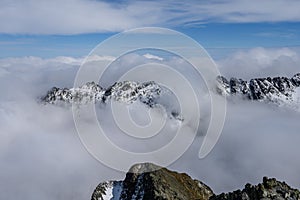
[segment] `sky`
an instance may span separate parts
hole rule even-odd
[[[87,0],[46,1],[30,0],[26,1],[16,0],[5,0],[0,3],[1,10],[0,15],[0,57],[36,56],[46,58],[61,56],[69,56],[78,57],[86,55],[99,43],[115,34],[132,28],[143,27],[159,27],[170,28],[181,32],[193,38],[217,58],[229,53],[232,49],[260,47],[300,47],[300,15],[298,11],[300,4],[298,0],[267,0],[261,1],[257,0],[251,1],[244,0],[240,1],[235,0],[191,1],[171,1],[167,0],[159,1],[109,1]]]
[[[88,199],[97,185],[102,181],[124,179],[125,173],[110,168],[94,159],[81,142],[77,134],[71,109],[61,106],[43,104],[40,100],[53,86],[62,87],[72,87],[79,68],[85,57],[100,43],[120,32],[139,27],[160,27],[172,29],[183,33],[200,43],[212,57],[221,73],[227,78],[235,77],[247,80],[256,77],[279,76],[291,77],[300,71],[300,2],[296,0],[193,0],[189,1],[181,0],[140,1],[58,0],[49,1],[33,0],[0,0],[0,7],[0,139],[0,199],[9,199],[18,198],[28,200],[72,199],[77,200]],[[226,117],[221,136],[210,154],[203,159],[198,159],[199,150],[210,115],[208,96],[203,95],[204,101],[199,101],[207,113],[202,113],[200,121],[203,125],[197,138],[182,156],[168,168],[186,173],[210,186],[217,193],[226,192],[240,189],[248,182],[255,184],[261,182],[263,176],[275,177],[286,182],[296,188],[300,188],[299,173],[300,164],[299,153],[300,107],[278,106],[270,103],[246,101],[238,98],[228,98]],[[126,67],[138,66],[148,62],[156,62],[170,66],[185,73],[192,85],[198,86],[198,79],[192,71],[188,71],[180,58],[161,53],[156,55],[157,51],[146,50],[139,53],[132,52],[117,60],[114,65],[103,79],[112,84],[116,78],[109,72],[119,75],[125,71]],[[106,114],[111,114],[109,108],[97,107],[109,131],[111,139],[123,147],[131,148],[138,147],[133,141],[127,139],[121,140],[118,134],[123,134],[111,128],[111,121]],[[110,62],[116,58],[105,55],[95,55],[91,57],[91,66],[98,70],[100,62]],[[171,75],[165,76],[159,73],[146,73],[145,76],[161,77],[166,80],[173,81]],[[135,108],[133,112],[139,117],[142,111]],[[170,130],[174,130],[173,121],[168,121]],[[185,103],[190,104],[189,99],[184,99]],[[84,121],[90,123],[89,118]]]

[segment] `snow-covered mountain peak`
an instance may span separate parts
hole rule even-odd
[[[153,81],[150,81],[141,83],[133,81],[120,81],[122,82],[117,82],[110,86],[106,89],[102,87],[94,82],[89,82],[79,87],[73,88],[61,88],[53,87],[43,98],[42,96],[42,101],[49,104],[60,105],[69,105],[73,104],[78,105],[82,105],[90,103],[101,103],[105,104],[109,101],[112,100],[116,102],[123,103],[126,105],[132,104],[136,102],[140,102],[150,108],[157,106],[165,109],[169,117],[177,119],[181,121],[184,119],[180,114],[180,108],[176,102],[176,97],[166,88],[161,86]]]
[[[140,83],[132,81],[124,81],[120,82],[117,82],[112,85],[106,89],[102,87],[94,82],[88,82],[80,87],[74,88],[61,88],[53,87],[42,99],[44,102],[52,104],[61,103],[68,103],[83,104],[91,102],[106,102],[109,98],[122,103],[130,104],[138,100],[140,100],[144,103],[152,105],[152,101],[160,95],[162,89],[159,85],[152,81],[148,82]]]
[[[225,96],[231,96],[236,95],[240,96],[245,99],[261,101],[270,102],[275,103],[279,105],[286,105],[294,107],[299,106],[300,102],[298,97],[299,97],[298,89],[300,86],[300,73],[294,75],[294,76],[290,78],[286,77],[278,77],[256,78],[249,80],[251,81],[247,81],[240,79],[235,78],[231,78],[228,80],[222,76],[217,77],[217,92]]]

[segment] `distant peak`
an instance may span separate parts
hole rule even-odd
[[[41,98],[42,102],[47,104],[60,105],[68,105],[66,106],[74,105],[78,106],[93,103],[98,103],[107,104],[110,100],[117,102],[122,103],[126,105],[132,104],[136,102],[140,102],[150,108],[157,107],[161,107],[165,109],[169,117],[176,119],[183,122],[183,118],[180,114],[180,106],[176,102],[176,96],[166,88],[153,81],[149,81],[141,83],[129,80],[125,81],[116,82],[107,88],[103,88],[98,84],[94,82],[88,82],[84,84],[79,87],[69,88],[62,88],[54,87],[48,91],[46,95]]]
[[[291,77],[292,78],[286,77],[277,77],[255,78],[251,79],[248,81],[242,79],[234,78],[227,79],[222,76],[217,76],[217,92],[222,95],[227,96],[240,96],[245,99],[260,101],[271,102],[280,105],[296,105],[300,103],[300,96],[299,92],[300,82],[300,73],[298,73]]]

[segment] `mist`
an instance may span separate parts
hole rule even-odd
[[[79,138],[75,128],[71,109],[59,106],[42,104],[39,100],[52,86],[63,87],[72,87],[78,69],[82,59],[61,57],[50,59],[45,59],[34,57],[0,59],[0,137],[0,199],[6,199],[19,198],[31,200],[40,199],[72,199],[76,200],[89,199],[94,188],[102,181],[123,179],[125,174],[109,168],[97,161],[86,151]],[[185,172],[209,185],[217,193],[242,188],[247,182],[258,183],[265,176],[275,177],[288,183],[295,187],[300,187],[300,176],[298,172],[300,165],[299,153],[300,129],[300,113],[295,110],[261,102],[244,101],[238,98],[233,98],[227,100],[227,110],[226,121],[220,139],[210,154],[206,158],[199,160],[198,154],[203,138],[200,133],[190,148],[174,163],[169,167],[174,170]],[[223,60],[217,61],[222,73],[227,76],[235,76],[246,79],[255,77],[285,75],[290,76],[300,71],[299,53],[288,48],[272,50],[260,48],[246,51],[239,51]],[[129,147],[133,146],[128,139],[120,140],[115,132],[110,136],[122,146]],[[130,60],[137,64],[155,57],[131,55]],[[199,130],[205,132],[209,113],[205,112],[201,115],[202,125]],[[173,66],[183,64],[174,59],[165,62]],[[104,85],[112,81],[108,77]],[[116,64],[124,63],[128,61],[124,60]],[[170,127],[174,121],[169,121]],[[165,60],[157,59],[160,63]],[[197,79],[192,83],[198,83]]]

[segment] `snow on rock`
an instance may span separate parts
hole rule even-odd
[[[155,104],[154,100],[159,97],[162,89],[159,85],[152,81],[148,82],[140,83],[132,81],[125,81],[121,82],[117,82],[111,86],[106,89],[103,88],[99,85],[94,82],[89,82],[81,86],[82,87],[67,89],[69,88],[61,88],[53,87],[42,99],[44,102],[52,104],[67,103],[84,104],[94,102],[101,102],[105,103],[108,99],[112,99],[118,102],[130,104],[138,100],[152,107],[154,103]]]
[[[122,190],[122,182],[120,181],[105,181],[107,182],[100,183],[95,190],[92,196],[92,200],[119,200]]]
[[[112,85],[106,89],[103,88],[99,85],[94,82],[89,82],[77,88],[60,88],[54,87],[42,98],[42,102],[50,104],[59,105],[72,105],[70,104],[81,105],[91,103],[106,103],[111,100],[128,105],[134,103],[138,101],[151,108],[156,106],[165,108],[169,117],[176,119],[183,122],[183,118],[180,114],[180,109],[175,100],[177,98],[172,93],[165,88],[161,86],[153,81],[144,82],[142,83],[131,81],[123,81],[121,82],[117,82]]]
[[[256,78],[252,79],[248,82],[241,79],[233,78],[229,80],[222,76],[217,77],[217,92],[222,95],[226,96],[230,96],[237,95],[243,98],[247,99],[274,103],[278,105],[286,105],[290,107],[299,107],[300,102],[299,98],[299,94],[298,90],[300,86],[300,72],[291,78],[283,77],[278,77],[270,78],[272,77],[262,78]]]
[[[52,104],[70,103],[81,104],[85,104],[91,102],[95,102],[101,100],[104,94],[103,88],[94,82],[89,82],[78,88],[70,88],[72,89],[64,88],[60,89],[62,88],[53,87],[42,99],[44,102]]]

